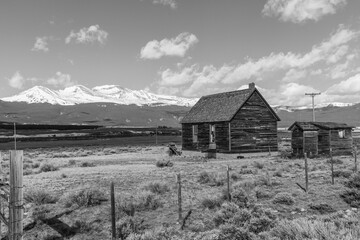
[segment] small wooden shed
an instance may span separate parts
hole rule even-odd
[[[320,154],[330,154],[330,150],[331,148],[334,155],[347,155],[352,154],[353,141],[352,134],[352,127],[344,123],[324,122],[294,122],[289,128],[290,131],[292,131],[292,139],[291,143],[293,155],[303,156],[305,153],[317,155]]]
[[[234,91],[204,96],[199,100],[181,121],[182,127],[182,150],[208,150],[210,143],[215,143],[217,151],[222,152],[234,152],[234,153],[278,151],[277,136],[277,122],[281,120],[256,88],[254,83],[250,83],[248,89]]]

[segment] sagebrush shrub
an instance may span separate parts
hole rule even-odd
[[[251,192],[257,185],[257,182],[253,179],[248,179],[238,182],[236,182],[233,186],[234,190],[236,188],[240,188],[244,189],[247,193]]]
[[[143,190],[145,191],[140,191],[137,195],[129,197],[130,196],[120,198],[117,202],[117,210],[129,216],[133,216],[135,213],[135,211],[142,211],[155,210],[163,206],[163,202],[162,202],[160,197],[157,195],[149,191]]]
[[[360,189],[360,173],[355,173],[357,174],[353,174],[350,178],[345,184],[348,188],[355,188]]]
[[[233,181],[237,181],[241,179],[241,175],[237,173],[231,173],[230,177]]]
[[[310,209],[317,211],[322,214],[334,212],[336,211],[333,207],[326,203],[321,203],[317,204],[311,203],[309,206]]]
[[[271,235],[277,239],[320,239],[333,240],[360,239],[360,232],[357,225],[340,223],[338,218],[333,218],[326,221],[316,219],[312,220],[304,218],[300,218],[292,220],[281,220],[271,231]]]
[[[203,184],[208,183],[212,180],[212,175],[209,173],[205,171],[203,171],[199,174],[198,178],[198,182]]]
[[[239,187],[235,187],[237,188],[234,188],[231,194],[231,199],[235,204],[241,208],[243,208],[248,207],[249,199],[248,195],[245,191],[245,190]]]
[[[351,188],[353,189],[348,189],[341,193],[340,196],[342,199],[352,207],[359,208],[360,206],[360,190],[359,190],[355,188]]]
[[[40,168],[40,172],[46,172],[55,171],[59,170],[59,167],[52,164],[46,163],[45,163],[41,165]]]
[[[143,186],[143,189],[147,190],[155,194],[163,194],[170,191],[170,189],[167,183],[163,182],[155,181],[151,182],[149,182],[149,183]]]
[[[25,194],[24,199],[29,202],[33,203],[37,205],[48,204],[56,203],[58,201],[58,197],[57,197],[50,193],[44,190],[40,189],[30,189],[25,192]]]
[[[121,240],[125,240],[128,239],[129,235],[132,234],[137,234],[143,232],[145,229],[144,220],[141,219],[136,217],[130,217],[126,216],[126,217],[119,219],[116,223],[116,233],[117,237]]]
[[[200,173],[198,177],[198,182],[204,184],[208,184],[211,186],[222,186],[225,184],[226,180],[222,175],[215,176],[215,174],[204,171]]]
[[[265,172],[267,173],[265,175],[261,175],[258,180],[257,183],[257,185],[263,186],[262,185],[268,186],[272,186],[272,180],[270,175],[269,172]]]
[[[351,171],[345,170],[335,170],[334,173],[334,177],[339,177],[350,178],[353,173]]]
[[[40,167],[40,163],[38,162],[32,164],[32,168],[39,168]]]
[[[225,224],[220,226],[220,232],[218,240],[227,240],[231,239],[238,240],[251,240],[256,239],[256,236],[252,233],[247,230],[247,229],[230,224]]]
[[[216,212],[213,218],[213,220],[216,226],[229,222],[230,219],[234,217],[237,212],[238,212],[239,208],[235,203],[230,202],[226,202],[222,204],[220,209]]]
[[[223,201],[222,197],[211,195],[209,195],[205,197],[201,200],[201,204],[204,208],[213,209],[219,207],[220,207],[224,200]]]
[[[95,189],[89,188],[91,189],[85,188],[87,189],[82,189],[76,190],[67,194],[63,196],[62,200],[64,203],[65,207],[70,207],[76,205],[80,207],[88,207],[98,205],[100,205],[102,201],[107,200],[105,199],[104,198],[104,193],[97,189]]]
[[[149,191],[142,191],[141,193],[136,196],[135,205],[136,210],[140,210],[138,211],[145,210],[155,210],[163,206],[163,204],[158,196],[153,193]]]
[[[295,202],[294,198],[288,193],[278,193],[274,198],[272,202],[275,204],[282,204],[289,205],[293,205]]]
[[[254,167],[259,169],[263,169],[265,165],[264,163],[259,163],[261,162],[254,161],[253,164]]]
[[[76,165],[76,160],[72,159],[68,161],[68,165],[72,166],[75,165]]]
[[[343,161],[339,159],[333,158],[335,159],[332,159],[333,164],[343,164]],[[330,164],[331,164],[331,159],[328,159],[326,162]]]
[[[252,215],[250,211],[244,208],[240,209],[239,209],[229,221],[229,223],[234,224],[234,225],[244,227],[247,223],[252,217]]]
[[[279,169],[275,171],[273,175],[274,176],[278,177],[282,177],[283,175],[283,169]]]
[[[272,194],[268,191],[264,189],[260,188],[258,188],[257,190],[256,188],[255,195],[257,199],[262,199],[271,198],[272,196]]]
[[[96,164],[89,162],[81,162],[80,167],[95,167],[96,165]]]
[[[173,162],[172,162],[169,160],[168,160],[162,159],[164,160],[159,160],[156,162],[156,166],[160,168],[167,167],[172,167],[174,165]]]

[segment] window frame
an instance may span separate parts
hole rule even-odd
[[[198,125],[192,125],[192,142],[194,143],[198,143]]]

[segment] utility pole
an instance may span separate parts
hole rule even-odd
[[[14,121],[14,150],[18,150],[16,148],[16,124]]]
[[[315,122],[315,113],[314,102],[314,98],[316,95],[320,95],[322,93],[306,93],[304,94],[312,97],[312,102],[313,116],[313,122]]]

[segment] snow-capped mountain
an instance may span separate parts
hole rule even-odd
[[[81,85],[74,86],[68,87],[62,90],[52,90],[42,86],[36,86],[18,94],[10,97],[2,98],[1,100],[9,102],[45,103],[63,105],[72,105],[86,103],[107,102],[127,105],[134,104],[139,106],[144,105],[154,105],[158,106],[169,105],[188,106],[192,106],[199,100],[195,98],[184,98],[173,96],[160,95],[154,94],[144,90],[133,90],[114,85],[110,85],[98,86],[91,89]]]
[[[277,105],[273,105],[272,108],[276,111],[281,111],[293,112],[299,110],[312,109],[312,105],[300,106],[289,106]],[[330,102],[328,103],[323,103],[315,104],[315,108],[317,109],[331,107],[350,107],[358,103],[348,103],[334,102]]]

